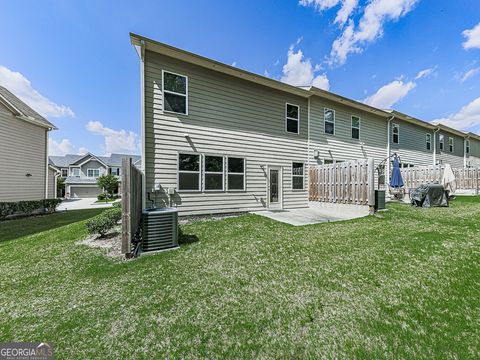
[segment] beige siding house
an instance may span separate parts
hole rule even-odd
[[[394,153],[400,156],[404,166],[421,166],[450,162],[455,167],[462,167],[467,164],[463,146],[466,137],[471,136],[471,159],[475,160],[480,145],[472,142],[480,139],[476,134],[470,135],[442,126],[422,121],[396,111],[378,109],[314,87],[295,87],[196,55],[131,33],[131,40],[141,60],[142,166],[145,174],[143,207],[178,207],[182,215],[208,214],[270,209],[275,210],[308,207],[308,167],[350,160],[373,158],[376,164],[385,163],[388,172],[391,161],[384,161]],[[451,152],[439,149],[438,136],[443,132],[454,139],[454,148]]]
[[[47,158],[48,148],[48,132],[56,127],[41,116],[5,88],[0,86],[0,202],[28,200],[38,200],[53,197],[48,191],[48,179],[49,175]]]

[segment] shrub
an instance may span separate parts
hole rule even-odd
[[[121,218],[122,212],[121,214],[121,209],[117,208],[111,208],[106,210],[102,213],[87,221],[86,224],[87,229],[90,234],[100,234],[101,237],[104,237],[118,222]]]
[[[123,202],[119,201],[112,204],[113,209],[114,208],[118,208],[121,209],[122,207],[122,203]]]
[[[0,219],[3,219],[11,215],[18,214],[27,215],[31,215],[34,211],[43,209],[47,212],[54,212],[56,208],[60,203],[62,199],[44,199],[42,200],[25,201],[13,202],[0,202]]]
[[[97,198],[99,201],[106,200],[107,198],[107,194],[105,193],[100,193],[97,197]]]

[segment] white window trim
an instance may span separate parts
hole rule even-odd
[[[453,153],[454,151],[454,139],[453,137],[449,137],[448,146],[449,144],[449,152]],[[451,146],[451,150],[450,147],[450,145]],[[450,144],[451,141],[451,145]]]
[[[186,152],[178,152],[177,155],[177,192],[182,193],[198,193],[202,191],[202,156],[200,153],[192,152],[184,151]],[[179,167],[180,164],[179,157],[181,154],[190,155],[198,155],[199,157],[199,169],[198,171],[194,171],[180,170]],[[198,179],[199,177],[198,184],[198,191],[197,189],[189,190],[181,190],[179,186],[179,182],[180,174],[182,173],[188,173],[197,174],[198,172]]]
[[[224,192],[225,190],[225,156],[221,155],[216,155],[206,153],[208,154],[203,154],[202,165],[203,165],[202,169],[203,185],[203,191],[206,192]],[[205,167],[206,161],[205,162],[205,157],[218,157],[222,158],[222,172],[218,172],[206,171]],[[205,186],[206,183],[205,178],[207,174],[214,174],[218,175],[221,174],[222,176],[222,189],[206,189]]]
[[[291,190],[294,191],[305,191],[305,168],[305,162],[303,161],[292,161],[291,166]],[[299,163],[303,164],[303,171],[302,175],[294,175],[293,172],[293,164],[295,163]],[[300,189],[294,189],[293,185],[293,181],[294,177],[302,177],[302,188]]]
[[[61,176],[64,177],[68,177],[69,175],[69,170],[67,169],[61,169]],[[67,174],[65,175],[63,175],[64,173],[65,170]]]
[[[336,112],[334,109],[328,108],[324,108],[324,119],[323,117],[324,123],[324,134],[334,136],[336,135]],[[331,121],[327,121],[325,115],[327,111],[332,111],[333,113],[333,134],[327,133],[326,134],[325,128],[326,130],[326,125],[325,127],[326,122],[332,123]]]
[[[163,112],[188,116],[189,112],[189,90],[188,92],[189,84],[189,80],[188,76],[170,71],[162,69],[162,102]],[[186,93],[184,94],[164,89],[164,82],[165,78],[164,74],[167,73],[183,77],[186,79]],[[186,111],[185,113],[181,113],[173,111],[165,110],[165,95],[164,97],[165,92],[176,95],[180,96],[184,96],[186,99]]]
[[[300,132],[300,106],[295,104],[290,103],[286,102],[288,103],[285,103],[285,132],[289,133],[290,134],[299,134]],[[297,111],[298,117],[297,119],[293,118],[287,116],[288,113],[287,109],[289,104],[291,106],[297,107]],[[288,125],[287,127],[288,120],[292,120],[297,121],[297,132],[294,132],[288,131]]]
[[[82,176],[81,175],[81,172],[80,167],[72,167],[71,166],[70,171],[71,176],[78,177]],[[75,175],[74,172],[75,169],[78,169],[78,175]]]
[[[470,140],[466,139],[465,150],[466,154],[470,154]]]
[[[444,136],[443,134],[439,134],[439,150],[444,151],[445,151],[444,140]]]
[[[397,123],[392,123],[392,140],[391,138],[392,144],[400,144],[400,125]],[[394,142],[394,134],[395,136],[394,130],[395,126],[397,129],[397,134],[398,142]]]
[[[355,115],[351,115],[351,134],[350,134],[352,139],[356,140],[360,140],[361,138],[361,117]],[[358,139],[354,138],[352,133],[352,129],[358,129],[355,127],[353,127],[353,119],[354,117],[358,119],[359,123],[358,127],[359,135]]]
[[[428,150],[432,150],[432,135],[430,133],[426,133],[426,149]]]
[[[226,178],[225,176],[226,182],[226,188],[228,192],[245,192],[246,190],[246,176],[247,162],[245,157],[239,156],[226,156],[225,168]],[[243,189],[229,189],[228,184],[228,176],[231,174],[235,175],[239,175],[242,173],[233,173],[235,172],[230,173],[228,170],[228,159],[230,158],[243,159],[244,168],[243,175]]]
[[[98,169],[89,168],[88,170],[87,168],[87,177],[91,178],[95,178],[100,176],[100,171],[99,167]],[[98,171],[98,176],[92,175],[91,177],[89,174],[90,171],[95,172],[93,171]]]

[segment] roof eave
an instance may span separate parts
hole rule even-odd
[[[131,43],[135,46],[144,46],[146,50],[154,52],[183,61],[189,63],[193,64],[222,73],[229,75],[265,86],[306,98],[311,96],[310,91],[284,83],[250,72],[238,68],[183,50],[174,47],[142,36],[134,33],[130,33]]]

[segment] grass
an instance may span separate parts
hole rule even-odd
[[[78,223],[62,218],[75,212],[0,223],[0,238],[6,235],[15,240],[0,241],[0,341],[45,341],[53,343],[58,358],[273,358],[440,358],[463,359],[480,357],[480,198],[458,198],[450,208],[418,209],[403,205],[389,205],[389,211],[378,215],[346,222],[294,227],[254,215],[194,223],[181,228],[186,235],[196,235],[198,240],[183,245],[179,250],[147,256],[128,262],[112,261],[103,256],[101,250],[75,244],[85,233],[83,220],[94,215],[94,211],[77,211]],[[43,226],[35,225],[37,230],[13,235],[39,220],[43,219]]]

